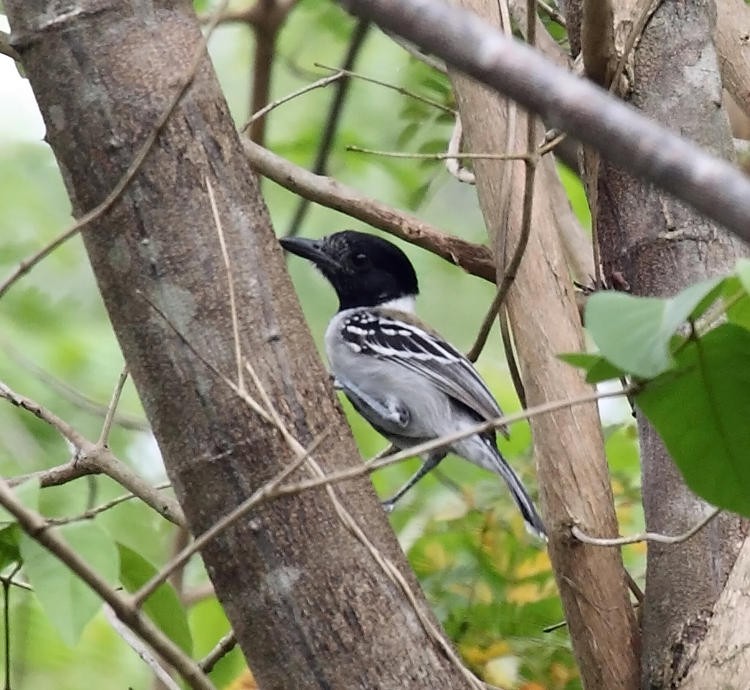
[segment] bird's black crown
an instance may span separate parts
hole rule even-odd
[[[334,287],[340,302],[340,309],[345,309],[364,306],[374,306],[403,297],[418,295],[418,282],[413,266],[404,252],[391,242],[376,236],[351,230],[344,230],[330,235],[320,240],[301,238],[284,238],[279,241],[286,250],[312,261]]]

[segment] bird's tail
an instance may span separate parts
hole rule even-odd
[[[487,440],[488,450],[492,453],[494,469],[500,474],[506,483],[517,506],[521,513],[526,525],[527,530],[547,542],[546,528],[531,498],[517,475],[504,458],[500,452],[491,441]]]

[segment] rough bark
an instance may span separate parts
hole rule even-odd
[[[304,445],[327,432],[316,457],[327,471],[351,465],[360,458],[333,395],[288,279],[267,212],[208,60],[204,58],[194,81],[120,201],[84,231],[84,242],[111,320],[164,457],[164,461],[193,533],[199,534],[284,468],[291,456],[279,432],[245,405],[195,353],[231,379],[237,375],[227,278],[206,188],[207,177],[214,190],[231,261],[238,304],[239,342],[286,424]],[[231,527],[202,551],[209,574],[258,682],[264,688],[463,688],[466,682],[427,635],[399,588],[388,580],[365,547],[344,527],[324,489],[270,502]],[[75,5],[37,0],[5,1],[17,48],[47,124],[47,138],[59,162],[76,216],[98,204],[118,181],[188,69],[202,36],[189,3],[180,1],[145,3],[81,0]],[[337,487],[343,502],[383,555],[399,566],[413,590],[419,591],[367,478]],[[156,304],[192,347],[187,345],[148,303]]]
[[[709,688],[720,687],[724,690],[741,690],[746,687],[750,674],[750,618],[747,614],[750,609],[750,541],[746,541],[714,609],[709,628],[695,656],[694,661],[685,679],[679,686],[680,690],[705,690]]]
[[[750,10],[744,0],[719,0],[716,4],[717,17],[715,31],[716,48],[719,54],[719,63],[723,85],[746,116],[750,116]]]
[[[549,549],[584,687],[595,689],[636,688],[638,675],[636,626],[627,591],[619,552],[571,543],[569,527],[574,520],[592,534],[616,534],[617,527],[596,404],[531,419],[531,426],[545,518],[550,535]],[[531,238],[507,301],[528,405],[580,395],[590,390],[578,373],[555,358],[559,352],[579,351],[583,346],[581,326],[556,226],[564,221],[550,191],[559,182],[551,159],[542,160],[537,175]],[[506,258],[512,254],[521,229],[524,180],[524,164],[477,160],[474,167],[480,203],[490,236],[499,252],[504,243]],[[501,151],[505,148],[506,102],[486,88],[457,73],[451,73],[469,151]],[[462,0],[463,4],[498,27],[498,5],[494,0]],[[521,115],[510,151],[525,149],[526,117]],[[502,210],[502,184],[510,185],[510,209]],[[503,182],[503,166],[509,174]]]
[[[605,277],[613,284],[622,284],[622,277],[636,295],[670,295],[701,279],[728,271],[745,247],[681,203],[608,165],[602,166],[599,178],[599,229]],[[733,515],[722,515],[689,541],[678,545],[650,544],[643,618],[643,686],[653,688],[674,687],[689,667],[694,653],[703,638],[715,602],[722,590],[741,543],[741,521]],[[711,40],[713,3],[705,0],[691,3],[663,2],[645,30],[635,56],[635,79],[631,101],[646,114],[690,137],[705,148],[729,159],[733,152],[726,115],[721,108],[721,90],[715,51]],[[648,531],[677,534],[699,521],[706,507],[685,486],[656,432],[641,416],[638,421],[641,442],[644,507]]]

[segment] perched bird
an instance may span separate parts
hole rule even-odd
[[[293,237],[280,239],[282,246],[288,251],[311,261],[331,283],[339,299],[339,309],[328,325],[325,336],[327,355],[338,387],[343,390],[357,411],[379,432],[399,448],[405,449],[420,443],[464,430],[480,422],[501,417],[501,409],[471,363],[458,351],[413,314],[419,284],[414,269],[404,252],[392,243],[373,235],[346,230],[318,240]],[[544,538],[544,525],[521,481],[497,449],[495,431],[469,436],[428,454],[417,472],[384,506],[390,510],[407,491],[451,452],[501,476],[505,481],[530,531]]]

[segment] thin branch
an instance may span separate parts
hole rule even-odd
[[[514,281],[527,247],[531,229],[536,169],[539,161],[536,142],[536,118],[530,113],[526,113],[527,129],[526,153],[524,157],[525,167],[524,193],[521,226],[518,242],[511,260],[504,269],[501,283],[480,328],[474,344],[466,357],[471,361],[476,361],[484,348],[492,326],[501,308]],[[533,48],[536,38],[536,0],[527,0],[527,41]]]
[[[345,74],[345,78],[341,79],[334,87],[334,94],[328,112],[324,128],[318,144],[318,148],[312,170],[314,174],[325,174],[327,169],[327,163],[338,128],[344,105],[350,89],[351,81],[349,71],[353,67],[368,34],[371,24],[365,20],[361,20],[357,24],[350,38],[349,45],[341,69]],[[287,232],[287,236],[294,236],[298,234],[309,207],[309,200],[300,197],[291,223]]]
[[[503,416],[487,422],[482,422],[457,433],[443,436],[388,455],[379,454],[362,464],[337,471],[325,476],[302,480],[293,484],[283,484],[267,492],[254,505],[277,497],[292,495],[330,484],[351,480],[414,457],[452,444],[469,436],[559,410],[628,394],[631,390],[597,392],[574,398],[546,403],[528,408],[520,412]]]
[[[471,13],[450,3],[413,0],[340,0],[344,5],[358,16],[367,17],[386,30],[393,31],[444,59],[466,74],[513,99],[526,108],[540,115],[547,124],[575,134],[580,141],[597,149],[612,162],[631,174],[653,183],[723,225],[745,241],[750,240],[750,180],[732,165],[656,123],[593,84],[554,66],[541,55],[519,42],[510,40]]]
[[[390,89],[400,94],[441,110],[446,113],[454,116],[458,113],[455,109],[437,101],[397,85],[373,78],[352,70],[342,68],[338,69],[319,63],[314,63],[315,66],[332,72],[341,71],[348,77],[354,78]]]
[[[48,524],[56,526],[93,519],[100,514],[105,512],[125,502],[135,499],[139,497],[133,493],[127,493],[113,499],[76,515],[56,518],[53,517],[47,518]],[[171,488],[171,483],[167,482],[153,487],[157,490],[162,490]]]
[[[0,54],[6,55],[13,60],[19,63],[21,62],[20,54],[12,47],[9,34],[5,32],[0,32]]]
[[[16,393],[5,384],[0,381],[0,399],[4,399],[13,405],[30,413],[53,428],[78,451],[92,444],[73,427],[56,415],[38,403],[29,398]]]
[[[187,75],[181,82],[164,110],[159,117],[123,175],[101,203],[91,210],[87,212],[50,242],[34,254],[22,260],[9,277],[0,284],[0,299],[10,287],[59,246],[74,236],[87,225],[97,219],[119,200],[138,172],[151,150],[159,135],[194,79],[201,62],[206,58],[206,44],[217,24],[219,13],[218,11],[195,51],[193,59],[188,68]],[[222,6],[227,5],[227,0],[223,0]]]
[[[348,145],[345,150],[352,152],[395,158],[441,161],[451,159],[462,159],[499,160],[503,161],[518,160],[526,161],[530,154],[524,153],[480,153],[456,152],[417,153],[394,151],[375,150],[352,145]]]
[[[134,632],[145,641],[173,667],[193,690],[215,690],[214,686],[195,662],[191,659],[157,627],[119,594],[97,573],[54,530],[49,530],[46,520],[39,514],[25,507],[18,499],[6,481],[0,477],[0,504],[14,516],[22,529],[81,579],[112,608],[118,618]]]
[[[334,209],[427,250],[472,274],[493,282],[495,278],[495,269],[490,250],[484,246],[471,243],[443,232],[413,215],[401,212],[371,198],[331,178],[318,176],[284,159],[244,138],[242,143],[246,154],[256,171],[293,192],[329,208]]]
[[[250,113],[261,110],[269,101],[273,65],[276,57],[276,44],[279,31],[287,16],[295,4],[297,0],[258,0],[251,10],[256,10],[255,20],[248,21],[248,25],[254,30],[255,42],[252,75],[253,82],[251,92]],[[249,135],[255,142],[264,145],[266,117],[259,117],[251,123]]]
[[[553,5],[549,3],[544,0],[538,0],[538,4],[541,9],[556,23],[562,27],[566,29],[566,22],[564,17]]]
[[[313,90],[324,87],[341,79],[346,74],[339,69],[335,74],[322,78],[288,94],[287,95],[268,104],[253,114],[241,129],[243,133],[255,122],[277,107]]]
[[[234,283],[228,251],[227,249],[220,217],[213,189],[208,176],[205,181],[210,201],[214,222],[227,275],[228,291],[231,316],[232,316],[232,325],[237,371],[237,378],[236,385],[241,390],[245,390],[242,363],[242,356],[239,331],[239,324],[236,307],[236,303]]]
[[[237,643],[236,637],[232,629],[227,634],[222,637],[217,644],[199,663],[199,667],[206,673],[210,673],[218,662],[225,656],[234,649]]]
[[[652,542],[664,544],[677,544],[689,540],[704,528],[721,513],[721,509],[715,507],[708,514],[689,530],[681,534],[673,536],[650,532],[646,532],[628,537],[606,538],[593,537],[587,534],[577,525],[571,526],[571,533],[574,538],[583,543],[596,546],[611,547],[616,547],[644,542]]]
[[[121,395],[128,376],[128,369],[126,364],[122,370],[119,376],[109,405],[106,412],[99,438],[96,445],[99,446],[104,446],[108,445],[108,441],[111,429]]]
[[[3,621],[4,643],[4,686],[5,690],[12,690],[11,681],[11,648],[10,599],[11,586],[13,583],[13,578],[22,567],[22,563],[17,562],[7,577],[0,578],[2,582],[3,598]]]
[[[78,478],[94,474],[105,474],[136,495],[164,517],[175,524],[184,525],[184,517],[177,501],[169,496],[161,495],[142,478],[131,470],[123,463],[105,446],[101,446],[88,440],[70,425],[36,402],[11,390],[8,386],[0,382],[0,399],[4,399],[14,405],[31,413],[57,430],[76,450],[74,457],[67,463],[48,469],[8,480],[12,486],[30,478],[36,478],[42,487],[59,485]]]
[[[114,611],[108,604],[104,604],[103,610],[105,618],[113,629],[124,641],[151,670],[166,690],[180,690],[181,686],[173,679],[165,668],[159,661],[145,642],[118,618]]]

